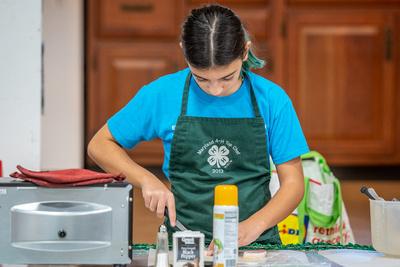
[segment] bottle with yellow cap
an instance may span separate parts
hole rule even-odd
[[[233,267],[237,265],[238,253],[238,219],[239,215],[238,206],[238,188],[234,185],[219,185],[215,187],[213,219],[213,229],[214,251],[214,256],[213,265],[216,267]]]

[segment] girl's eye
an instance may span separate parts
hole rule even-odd
[[[223,81],[228,81],[232,80],[232,75],[231,77],[223,78]]]
[[[202,79],[197,78],[197,81],[200,82],[206,82],[208,80]]]

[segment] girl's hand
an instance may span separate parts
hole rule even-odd
[[[262,222],[257,221],[257,219],[251,217],[246,220],[239,223],[238,236],[238,247],[240,247],[248,245],[255,241],[265,230],[263,226]],[[211,256],[213,255],[214,249],[214,241],[212,241],[209,246],[207,250],[206,255]]]
[[[209,256],[213,256],[214,248],[214,240],[212,240],[207,250],[206,255]]]
[[[265,230],[262,223],[258,221],[254,218],[251,217],[239,223],[238,238],[238,246],[240,247],[248,245],[256,240]]]
[[[164,212],[166,207],[168,208],[168,214],[170,221],[171,226],[175,226],[176,219],[175,202],[174,197],[172,193],[157,177],[153,176],[154,177],[146,177],[141,184],[142,193],[144,200],[145,206],[151,211],[157,213],[157,217],[161,218],[164,216]]]

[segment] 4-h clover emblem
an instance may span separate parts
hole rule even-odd
[[[207,160],[210,165],[212,166],[217,165],[217,168],[221,168],[219,167],[224,166],[229,162],[229,158],[227,156],[229,153],[230,152],[227,147],[223,145],[219,147],[217,145],[213,145],[208,151],[208,152],[210,156]]]

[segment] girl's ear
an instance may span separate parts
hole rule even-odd
[[[251,45],[251,41],[247,41],[245,47],[244,55],[243,57],[243,61],[246,61],[248,59],[248,55],[250,50]]]

